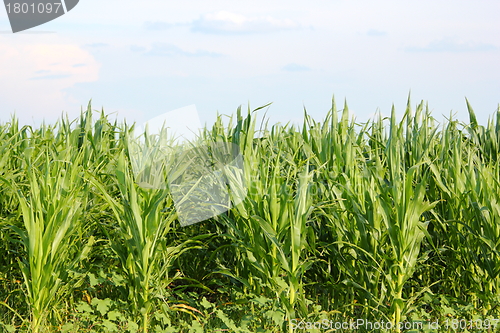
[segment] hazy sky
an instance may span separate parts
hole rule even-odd
[[[304,107],[316,119],[322,119],[330,108],[333,94],[341,108],[345,98],[355,118],[363,122],[378,110],[389,115],[393,102],[398,113],[403,113],[410,89],[413,106],[425,99],[438,121],[454,111],[460,119],[467,120],[465,97],[469,100],[483,124],[500,104],[500,1],[419,0],[415,1],[255,0],[251,1],[201,0],[181,1],[82,0],[74,9],[58,19],[22,33],[12,34],[5,9],[0,7],[0,122],[5,123],[13,112],[25,123],[38,123],[43,119],[52,122],[64,112],[74,119],[92,98],[93,108],[116,114],[130,121],[142,122],[168,111],[195,104],[202,123],[213,121],[217,113],[233,114],[239,105],[255,108],[273,101],[268,113],[271,123],[302,120]]]

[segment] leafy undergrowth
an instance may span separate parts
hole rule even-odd
[[[216,293],[199,288],[193,288],[191,284],[184,284],[181,278],[168,288],[163,297],[157,296],[154,309],[150,314],[151,320],[150,332],[256,332],[283,332],[287,327],[286,313],[277,299],[238,290],[237,286],[227,287],[232,283],[227,279],[227,285],[212,286]],[[71,299],[62,300],[54,311],[44,332],[59,332],[63,333],[78,332],[87,333],[128,332],[132,333],[141,332],[140,325],[126,299],[127,286],[124,279],[115,272],[105,272],[102,268],[98,273],[87,273],[83,279],[83,283],[74,292]],[[500,321],[496,315],[486,315],[474,305],[465,303],[455,298],[425,293],[414,308],[401,320],[406,326],[405,332],[500,332]],[[364,323],[356,323],[363,316],[357,304],[350,304],[336,310],[326,309],[313,301],[308,301],[309,313],[307,317],[294,319],[294,332],[361,332],[384,331],[372,328],[377,323],[388,323],[383,315],[374,317]],[[29,332],[29,322],[27,318],[23,321],[15,317],[10,321],[6,321],[4,316],[4,321],[0,323],[0,329],[6,332]],[[328,295],[323,293],[321,301],[328,301]],[[343,328],[346,322],[351,326],[347,329]]]

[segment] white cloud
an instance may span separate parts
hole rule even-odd
[[[247,17],[243,15],[224,11],[221,12],[203,15],[198,19],[193,21],[191,31],[213,34],[240,34],[263,33],[272,32],[282,30],[296,29],[300,28],[300,25],[292,20],[288,19],[277,19],[270,16],[260,17]]]
[[[186,51],[172,44],[166,43],[154,43],[151,48],[148,52],[144,53],[145,55],[154,56],[163,56],[170,57],[175,56],[198,57],[218,57],[222,55],[220,54],[203,50],[199,50],[192,52]]]
[[[59,116],[63,110],[68,111],[68,107],[76,102],[64,94],[63,90],[70,87],[79,82],[89,82],[98,80],[99,68],[100,66],[91,54],[76,45],[68,44],[10,44],[1,43],[0,48],[0,81],[4,83],[0,92],[0,98],[6,104],[14,109],[4,109],[1,111],[7,114],[16,112],[18,116],[29,117],[37,117],[41,114],[48,117]]]
[[[366,34],[369,36],[374,37],[383,36],[387,35],[387,32],[375,29],[369,29]]]
[[[94,81],[98,79],[98,64],[95,60],[92,55],[75,45],[67,44],[40,44],[12,45],[0,44],[0,77],[9,78],[15,77],[20,81],[33,78],[40,78],[40,74],[63,75],[72,79],[66,83],[75,82],[83,82]]]
[[[133,52],[141,52],[146,51],[146,47],[142,46],[132,45],[131,44],[130,49]]]
[[[498,49],[498,47],[494,45],[485,43],[481,43],[467,42],[453,38],[448,37],[440,40],[434,41],[423,47],[407,47],[405,51],[414,52],[451,52],[455,53],[460,52],[473,52],[494,51]]]
[[[90,44],[85,45],[92,48],[100,48],[105,47],[110,45],[106,43],[92,43]]]
[[[143,26],[146,30],[167,30],[173,27],[175,25],[170,23],[161,21],[156,21],[154,22],[148,21],[144,23]]]
[[[152,21],[148,21],[143,24],[144,29],[154,31],[161,31],[170,29],[174,27],[190,26],[189,25],[191,24],[187,23],[171,23],[163,21],[158,21],[150,22]]]
[[[283,70],[291,72],[309,71],[311,70],[309,67],[302,65],[294,63],[289,63],[291,64],[288,64],[282,68]]]

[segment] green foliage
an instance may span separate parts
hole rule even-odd
[[[225,126],[220,115],[212,128],[205,128],[195,144],[212,145],[226,141],[239,146],[244,164],[243,172],[231,169],[225,171],[232,197],[243,199],[225,213],[205,221],[181,228],[169,186],[160,187],[172,169],[177,177],[200,161],[182,164],[179,160],[190,160],[196,149],[161,160],[166,132],[157,136],[141,133],[148,149],[140,152],[131,138],[135,127],[111,122],[102,110],[94,120],[91,104],[74,123],[67,120],[35,129],[28,126],[20,127],[15,118],[0,128],[0,332],[293,332],[297,323],[347,322],[358,319],[377,321],[428,323],[462,320],[492,322],[500,316],[500,109],[485,127],[479,124],[468,101],[470,124],[462,124],[451,117],[439,125],[422,102],[413,111],[409,100],[405,114],[398,120],[394,110],[389,118],[378,117],[360,125],[350,118],[347,105],[338,112],[334,102],[324,121],[316,121],[306,114],[302,126],[256,124],[254,111],[243,116],[240,108]],[[154,163],[137,163],[137,154],[147,154]],[[464,332],[481,331],[470,326]],[[500,331],[500,324],[488,330]]]

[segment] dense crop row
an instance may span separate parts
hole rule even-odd
[[[439,125],[422,102],[413,112],[409,103],[402,121],[397,121],[394,110],[388,119],[377,118],[361,125],[350,119],[347,106],[339,113],[334,106],[323,122],[314,121],[306,113],[303,126],[262,125],[257,131],[253,111],[243,118],[240,111],[226,127],[219,118],[212,128],[205,128],[196,144],[231,143],[238,146],[243,158],[243,174],[226,175],[244,191],[243,200],[228,211],[200,223],[180,227],[170,188],[140,186],[133,168],[131,139],[134,127],[111,122],[103,111],[94,122],[91,107],[72,123],[64,119],[55,124],[38,127],[20,126],[15,119],[0,127],[0,331],[63,332],[181,332],[275,332],[292,331],[309,323],[340,323],[363,318],[375,322],[433,323],[462,319],[474,327],[500,317],[500,110],[486,126],[479,125],[469,104],[470,124],[462,124],[452,118]],[[173,160],[166,159],[153,175],[165,178],[174,166]],[[148,147],[159,147],[160,138],[143,133]]]

